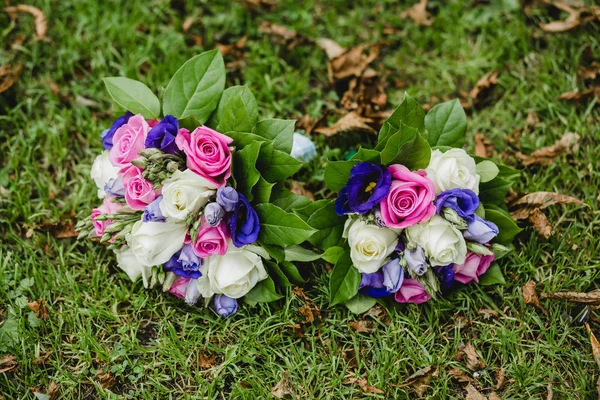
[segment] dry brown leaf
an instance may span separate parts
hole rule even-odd
[[[428,366],[417,371],[404,381],[400,386],[409,386],[416,394],[421,399],[429,387],[430,382],[433,378],[438,376],[439,372],[437,367]]]
[[[545,312],[546,311],[539,301],[539,299],[536,288],[536,281],[531,280],[521,288],[521,291],[523,298],[525,304],[530,304],[539,309]]]
[[[466,395],[465,400],[488,400],[485,396],[478,391],[472,384],[468,384],[466,388]]]
[[[45,39],[48,27],[46,18],[43,12],[39,9],[29,5],[22,4],[12,7],[7,7],[3,10],[6,12],[14,19],[18,13],[27,13],[31,14],[34,18],[35,29],[36,33],[36,39],[41,40]]]
[[[529,127],[535,127],[540,124],[540,120],[538,115],[534,112],[529,112],[526,119],[526,126]]]
[[[487,73],[480,79],[469,93],[469,97],[475,101],[481,100],[481,98],[486,96],[490,89],[497,85],[498,81],[497,82],[498,73],[497,71],[493,71]]]
[[[285,371],[281,379],[271,390],[271,394],[278,398],[285,398],[288,396],[298,399],[299,398],[295,393],[289,379],[289,371]]]
[[[361,389],[364,393],[369,393],[382,394],[385,392],[384,391],[373,386],[369,385],[366,379],[357,378],[353,377],[348,377],[343,381],[346,383],[354,383],[358,384]]]
[[[182,25],[182,29],[184,33],[186,33],[190,30],[191,26],[199,19],[195,16],[188,16],[184,21]]]
[[[37,299],[39,300],[33,302],[27,303],[27,305],[30,309],[32,311],[36,314],[36,317],[43,320],[47,320],[49,316],[48,310],[47,309],[44,303],[44,299]]]
[[[598,77],[600,77],[600,63],[599,63],[595,61],[588,67],[583,67],[585,66],[580,67],[578,73],[578,77],[583,80],[594,80]]]
[[[484,134],[476,133],[475,136],[475,155],[479,157],[488,158],[492,155],[494,147],[487,139]]]
[[[60,393],[60,389],[57,383],[53,381],[52,381],[49,386],[46,393],[50,398],[50,400],[56,399]]]
[[[333,40],[328,38],[318,38],[315,42],[319,47],[325,51],[327,55],[330,60],[340,56],[346,51],[346,49]]]
[[[107,373],[98,373],[96,376],[97,379],[102,388],[106,389],[112,387],[116,382],[116,378],[109,372],[105,372]]]
[[[448,372],[448,376],[449,375],[453,378],[459,382],[468,383],[472,382],[473,379],[469,376],[462,370],[459,368],[454,368],[449,371]]]
[[[499,313],[494,310],[483,308],[485,309],[480,309],[478,312],[478,314],[482,315],[485,319],[489,319],[496,318],[499,316]]]
[[[535,165],[547,165],[552,163],[555,158],[563,154],[571,154],[577,151],[579,147],[578,144],[580,137],[577,133],[569,132],[551,146],[541,148],[535,151],[530,155],[525,155],[519,152],[515,155],[521,159],[524,166]]]
[[[549,299],[564,300],[578,303],[593,304],[600,304],[600,290],[595,290],[590,292],[585,293],[579,292],[566,292],[544,293],[540,294],[541,299]]]
[[[0,67],[0,93],[4,92],[14,85],[20,76],[23,68],[23,64],[18,64],[14,66],[10,63],[6,63]]]
[[[290,190],[292,192],[299,195],[304,196],[308,198],[313,201],[317,200],[312,192],[305,188],[303,184],[297,181],[293,180],[292,182],[292,186]]]
[[[243,7],[252,12],[255,12],[259,10],[262,10],[270,12],[274,11],[278,3],[278,0],[236,0],[242,3]]]
[[[374,331],[373,324],[371,321],[367,321],[361,320],[359,321],[352,321],[347,324],[351,327],[349,328],[351,328],[357,332],[362,333],[370,333]]]
[[[498,390],[502,389],[504,385],[505,381],[505,372],[503,368],[501,368],[496,374],[496,382],[495,389]]]
[[[287,48],[291,49],[297,45],[300,41],[305,40],[309,40],[308,38],[293,31],[283,26],[271,23],[267,21],[263,21],[260,26],[259,31],[262,34],[273,36],[280,39],[278,40],[283,43],[287,43]]]
[[[586,323],[586,327],[590,335],[590,340],[592,348],[592,352],[593,356],[599,367],[600,367],[600,343],[592,331],[588,323]]]
[[[18,365],[16,358],[17,357],[13,355],[9,355],[0,359],[0,374],[2,374],[8,372],[12,372],[17,369]]]
[[[361,77],[368,67],[378,56],[382,43],[375,43],[373,44],[367,44],[354,47],[333,58],[328,61],[328,71],[330,82],[332,83],[352,77]]]
[[[485,368],[485,363],[481,360],[479,355],[471,343],[472,342],[467,342],[464,348],[464,352],[466,356],[466,365],[468,369],[475,372]]]
[[[195,365],[202,369],[207,369],[211,368],[216,365],[216,358],[214,354],[212,354],[200,353],[196,362],[195,361]]]
[[[38,357],[33,360],[32,363],[34,365],[44,365],[50,356],[51,354],[52,356],[53,352],[52,350],[49,351],[44,353]]]
[[[571,196],[561,194],[553,192],[533,192],[517,198],[513,200],[509,203],[509,208],[516,213],[512,216],[518,219],[526,219],[527,215],[519,212],[519,209],[527,208],[536,209],[543,209],[558,204],[567,204],[571,203],[584,206],[589,207],[587,204]]]
[[[501,399],[495,392],[491,392],[488,397],[488,400],[501,400]]]
[[[574,102],[579,102],[587,100],[595,95],[597,91],[600,92],[598,88],[592,87],[582,91],[579,90],[562,93],[559,97],[559,100],[562,100]]]
[[[310,306],[308,305],[304,305],[298,309],[299,314],[301,314],[305,319],[305,323],[309,323],[314,322],[315,318]]]
[[[403,11],[401,15],[403,19],[404,18],[409,18],[419,25],[424,26],[430,26],[434,23],[434,19],[431,15],[426,9],[428,0],[420,0],[417,4],[413,5],[410,9]]]
[[[540,235],[548,240],[553,233],[553,228],[546,216],[540,209],[536,208],[528,212],[528,221],[533,227],[536,232]]]
[[[237,58],[241,58],[243,54],[243,49],[245,45],[247,40],[247,36],[243,36],[241,39],[234,43],[230,44],[223,44],[217,43],[216,46],[223,56],[233,55]]]
[[[373,123],[373,120],[362,117],[355,112],[350,112],[338,120],[333,126],[316,128],[314,132],[322,134],[328,137],[338,134],[352,132],[362,132],[376,135],[378,132],[366,123]]]

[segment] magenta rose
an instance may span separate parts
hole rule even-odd
[[[395,294],[395,300],[400,303],[406,303],[421,304],[431,299],[431,297],[426,291],[424,287],[418,280],[412,279],[404,279],[403,283],[399,290]]]
[[[428,179],[425,171],[421,170],[412,173],[407,167],[397,164],[388,167],[392,177],[392,181],[390,189],[387,195],[380,203],[381,218],[388,227],[399,228],[405,228],[427,220],[435,213],[436,209],[433,203],[435,196],[435,189],[433,183]]]
[[[143,210],[146,206],[154,201],[158,195],[154,189],[153,184],[144,178],[143,178],[141,169],[137,167],[132,166],[123,172],[122,181],[125,188],[125,199],[128,206],[134,210]]]
[[[105,197],[103,203],[99,207],[92,210],[91,217],[93,226],[95,230],[96,236],[101,237],[104,233],[105,229],[113,222],[112,220],[100,221],[95,220],[95,218],[101,215],[108,214],[115,214],[118,210],[122,208],[122,204],[117,202],[113,202],[114,197]]]
[[[198,235],[195,242],[192,245],[193,250],[196,255],[201,258],[204,258],[215,255],[223,255],[227,252],[228,246],[227,240],[229,236],[226,223],[222,222],[218,225],[213,227],[203,218],[200,226],[198,230]]]
[[[176,137],[175,142],[178,148],[186,154],[188,168],[197,174],[220,186],[224,185],[226,180],[231,176],[231,150],[228,146],[234,141],[229,137],[204,126],[196,128],[191,135],[187,129],[180,129]]]
[[[174,282],[169,290],[169,292],[179,298],[184,298],[188,283],[189,282],[191,278],[186,278],[178,277]]]
[[[468,252],[464,264],[455,264],[453,268],[454,274],[454,280],[458,281],[465,284],[473,280],[479,283],[478,277],[485,273],[489,268],[495,257],[494,255],[489,255],[489,256]]]
[[[138,151],[145,149],[145,139],[150,127],[142,115],[138,114],[130,118],[127,123],[117,129],[113,137],[113,146],[110,150],[109,155],[110,162],[115,166],[123,168],[128,166],[131,160],[138,157]]]

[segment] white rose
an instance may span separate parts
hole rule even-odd
[[[449,222],[440,216],[435,215],[425,223],[414,225],[406,229],[408,239],[410,244],[415,244],[423,248],[431,266],[445,266],[453,263],[462,265],[465,261],[467,250],[465,241],[461,232]]]
[[[215,184],[187,169],[184,171],[177,171],[165,181],[162,190],[163,199],[160,203],[160,207],[161,211],[164,216],[179,220],[185,220],[190,213],[196,213],[203,206],[207,204],[209,197],[215,194],[217,188]]]
[[[206,275],[210,284],[210,289],[206,289],[206,281],[202,281],[202,276],[198,281],[198,287],[204,298],[206,294],[223,294],[232,298],[240,298],[246,294],[260,281],[266,279],[268,275],[263,264],[262,258],[255,253],[244,248],[237,248],[231,245],[226,254],[221,256],[210,256],[206,261],[208,271]]]
[[[142,276],[144,287],[148,288],[148,282],[152,275],[152,266],[145,266],[139,262],[131,249],[127,246],[124,246],[120,249],[115,251],[116,256],[119,268],[121,268],[130,278],[133,281],[137,280],[141,276]]]
[[[130,233],[126,235],[126,240],[133,253],[137,259],[142,265],[149,266],[161,265],[165,263],[179,250],[183,247],[187,230],[187,226],[183,223],[165,222],[143,222],[140,220],[134,224]]]
[[[117,179],[120,168],[113,166],[109,159],[109,151],[104,151],[103,153],[96,157],[92,166],[90,175],[95,182],[98,189],[97,193],[99,198],[104,198],[106,195],[104,188],[106,184],[111,179]]]
[[[374,225],[367,224],[365,221],[359,220],[354,221],[350,218],[346,222],[345,230],[351,252],[350,254],[354,265],[360,272],[367,273],[372,273],[377,271],[385,262],[387,258],[396,248],[398,241],[398,231]]]
[[[475,160],[471,157],[462,149],[454,148],[443,153],[439,150],[432,151],[430,163],[426,170],[428,178],[434,183],[436,194],[455,188],[468,189],[477,194],[479,193],[479,187],[480,177],[476,172],[476,165]]]

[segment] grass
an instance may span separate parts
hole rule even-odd
[[[25,66],[19,81],[0,98],[0,324],[15,340],[0,339],[0,355],[15,354],[19,368],[0,375],[0,393],[7,399],[32,399],[32,387],[43,392],[55,381],[64,399],[113,398],[266,398],[286,370],[299,398],[414,398],[414,392],[401,384],[415,371],[431,364],[441,369],[425,395],[432,398],[463,398],[465,384],[452,380],[447,371],[465,364],[455,359],[461,343],[472,342],[486,364],[476,381],[484,394],[494,389],[496,371],[505,370],[506,384],[497,393],[504,399],[543,398],[551,385],[555,398],[593,399],[599,370],[592,356],[586,327],[571,321],[580,308],[566,302],[544,301],[548,315],[524,304],[519,288],[533,278],[541,291],[587,291],[597,288],[600,277],[600,197],[600,137],[597,106],[559,102],[558,95],[577,88],[576,71],[585,60],[600,60],[600,40],[597,23],[563,34],[546,34],[525,18],[516,1],[485,2],[472,0],[429,1],[436,20],[432,27],[420,27],[399,17],[410,1],[281,1],[272,12],[250,13],[239,4],[225,1],[33,1],[48,17],[50,42],[29,40],[12,51],[9,47],[16,35],[32,35],[32,19],[24,15],[15,23],[0,12],[0,64],[13,55]],[[484,133],[501,153],[505,147],[504,135],[524,126],[527,113],[536,112],[542,123],[523,132],[521,151],[527,154],[573,130],[582,137],[578,153],[558,158],[550,167],[527,167],[516,189],[522,192],[555,191],[581,198],[591,209],[572,206],[551,208],[548,216],[557,233],[547,241],[527,228],[516,241],[516,252],[501,262],[508,284],[491,287],[470,286],[425,306],[401,306],[387,310],[386,324],[376,319],[373,333],[357,333],[347,323],[360,319],[341,307],[329,308],[325,265],[306,266],[306,294],[321,308],[322,320],[307,325],[298,311],[305,301],[291,293],[273,305],[242,309],[235,317],[223,320],[210,311],[188,306],[157,291],[146,291],[117,270],[112,255],[97,245],[55,238],[50,229],[85,215],[96,203],[94,183],[88,177],[91,162],[101,148],[99,133],[117,116],[100,78],[119,74],[142,80],[159,93],[180,64],[196,53],[247,36],[243,69],[229,72],[228,84],[248,84],[256,94],[262,117],[291,118],[335,108],[337,95],[327,81],[326,55],[312,44],[302,43],[291,49],[258,32],[261,20],[281,24],[312,37],[330,37],[346,47],[386,39],[389,43],[375,64],[389,82],[387,93],[392,104],[398,104],[405,90],[424,104],[458,96],[488,71],[501,71],[492,103],[469,114],[469,134]],[[339,158],[367,138],[356,135],[330,140],[314,135],[321,156],[296,176],[316,193],[323,196],[322,170],[325,157]],[[36,320],[25,303],[42,297],[49,308],[47,321]],[[364,394],[357,384],[345,383],[346,376],[363,378],[386,394]],[[117,380],[109,390],[101,387],[99,375],[109,373]],[[185,35],[181,23],[192,14],[200,19]],[[487,319],[478,311],[484,308],[499,311],[499,318]],[[47,80],[58,84],[63,100],[52,93]],[[34,358],[52,352],[43,366],[32,363]],[[191,34],[203,37],[203,47],[192,44]],[[394,78],[407,84],[403,89],[394,88]],[[197,365],[199,357],[214,366],[207,368]],[[543,22],[550,17],[541,11],[535,18]],[[92,100],[92,106],[82,105],[81,98]],[[513,158],[505,162],[518,167]]]

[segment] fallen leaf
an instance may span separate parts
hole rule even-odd
[[[301,314],[305,319],[305,323],[309,323],[314,321],[314,315],[309,305],[304,305],[298,309],[299,314]]]
[[[60,393],[60,389],[57,383],[53,381],[52,381],[49,386],[47,390],[47,395],[49,396],[50,400],[57,398]]]
[[[374,331],[373,324],[371,321],[366,321],[363,320],[359,321],[352,321],[347,324],[351,327],[351,328],[357,332],[362,333],[370,333]]]
[[[237,58],[241,58],[243,52],[242,51],[245,45],[247,40],[247,36],[244,36],[236,42],[231,44],[223,44],[217,43],[216,46],[223,56],[233,55]]]
[[[600,304],[600,290],[595,290],[590,292],[585,293],[579,292],[566,292],[544,293],[540,294],[541,299],[549,299],[564,300],[578,303],[593,304]]]
[[[102,388],[106,389],[112,387],[116,382],[116,378],[109,372],[103,373],[101,372],[96,375],[98,382]]]
[[[511,215],[515,220],[520,220],[529,218],[530,214],[536,210],[540,210],[558,204],[568,204],[570,203],[589,207],[587,204],[571,196],[561,194],[552,192],[534,192],[512,199],[508,204],[508,206],[511,211]]]
[[[346,49],[333,40],[328,38],[318,38],[315,42],[319,47],[325,51],[329,59],[333,59],[343,54],[346,50]]]
[[[373,120],[362,117],[355,112],[350,112],[338,120],[333,126],[316,128],[314,132],[322,134],[328,137],[338,134],[352,132],[362,132],[376,135],[378,132],[366,123],[373,123]]]
[[[182,25],[182,29],[184,33],[186,33],[190,30],[191,26],[199,19],[195,16],[188,16],[184,21]]]
[[[417,371],[404,381],[400,386],[409,386],[416,394],[421,399],[429,387],[431,380],[439,375],[439,371],[437,367],[427,366]]]
[[[468,383],[472,382],[473,379],[464,372],[464,371],[457,367],[450,370],[448,373],[451,377],[459,382]]]
[[[8,372],[12,372],[16,370],[18,366],[17,359],[16,361],[16,356],[12,355],[8,355],[0,359],[0,374],[2,374]]]
[[[27,304],[31,311],[35,313],[37,318],[44,320],[48,319],[49,315],[48,311],[44,303],[44,299],[37,299],[39,300],[28,303]]]
[[[553,233],[553,228],[546,216],[540,209],[536,208],[528,212],[528,221],[533,227],[536,232],[540,235],[548,240]]]
[[[79,107],[100,108],[101,104],[96,101],[85,97],[80,95],[76,95],[75,100],[75,104]]]
[[[289,371],[285,371],[281,379],[271,390],[271,394],[278,398],[284,398],[287,396],[298,399],[299,398],[295,393],[289,379]]]
[[[306,189],[303,184],[297,181],[293,180],[292,183],[291,192],[308,198],[313,201],[315,201],[315,197],[313,193]]]
[[[561,94],[558,99],[561,100],[575,102],[575,103],[590,99],[596,95],[596,92],[600,93],[600,89],[592,87],[582,91],[578,90],[567,92]]]
[[[520,158],[525,166],[534,165],[547,165],[552,163],[555,158],[563,154],[571,154],[577,152],[579,148],[578,144],[580,137],[577,133],[570,132],[566,134],[560,139],[550,146],[541,148],[535,151],[530,155],[525,155],[519,152],[515,155]]]
[[[466,392],[467,392],[465,399],[466,400],[488,400],[485,396],[478,391],[472,384],[468,384],[466,388]]]
[[[356,46],[333,58],[329,59],[328,64],[328,71],[330,82],[332,83],[352,77],[360,77],[371,63],[378,57],[382,43],[375,43]]]
[[[3,10],[6,12],[14,19],[18,13],[27,13],[31,14],[34,18],[35,29],[36,33],[36,39],[41,40],[45,39],[48,27],[46,18],[43,12],[38,8],[29,5],[22,4],[12,7],[7,7]]]
[[[540,120],[538,115],[534,112],[529,112],[526,118],[526,126],[529,127],[535,127],[540,124]]]
[[[545,312],[546,311],[539,301],[539,299],[536,288],[536,281],[531,280],[521,288],[521,291],[523,298],[525,304],[530,304],[539,309]]]
[[[212,354],[200,353],[196,362],[195,361],[195,365],[202,369],[207,369],[211,368],[216,365],[216,358],[214,354]]]
[[[50,356],[51,354],[52,356],[53,352],[52,350],[49,351],[44,353],[38,357],[33,360],[32,363],[34,365],[44,365]]]
[[[504,385],[505,381],[505,372],[503,368],[501,368],[496,374],[496,382],[495,389],[498,390],[502,389]]]
[[[23,68],[23,64],[18,64],[14,66],[10,63],[6,63],[0,67],[0,93],[4,92],[13,86],[20,76]]]
[[[494,310],[483,308],[485,309],[480,309],[478,312],[478,314],[482,315],[485,319],[489,319],[496,318],[499,316],[499,313]]]
[[[477,352],[471,343],[472,342],[467,342],[464,348],[464,352],[466,356],[466,365],[468,369],[475,372],[485,368],[485,363],[480,358]]]
[[[243,6],[243,7],[252,12],[255,12],[259,10],[262,10],[270,12],[274,11],[279,0],[238,0]]]
[[[430,26],[434,23],[434,19],[431,15],[426,9],[428,0],[421,0],[409,9],[402,12],[401,17],[407,19],[405,18],[409,18],[419,25],[424,26]]]
[[[475,133],[475,155],[479,157],[487,158],[491,157],[494,149],[493,145],[487,139],[484,134],[479,133]]]
[[[498,81],[498,71],[493,71],[487,73],[478,81],[470,92],[469,97],[475,101],[481,101],[489,92],[493,87],[497,85]]]
[[[369,385],[366,379],[357,378],[353,377],[349,377],[344,380],[345,383],[354,383],[358,384],[361,389],[364,393],[369,393],[382,394],[385,392],[384,391],[373,386]]]
[[[586,327],[590,335],[590,340],[592,348],[592,353],[594,358],[597,363],[597,364],[600,368],[600,343],[590,328],[588,323],[586,323]],[[600,398],[600,377],[599,377],[596,383],[598,398]]]
[[[290,49],[294,48],[298,43],[305,41],[311,41],[311,39],[294,31],[287,28],[283,26],[266,21],[262,21],[259,30],[260,33],[272,36],[279,38],[279,42],[283,44],[287,44],[287,48]]]
[[[488,400],[501,400],[501,399],[495,392],[491,392],[488,397]]]

